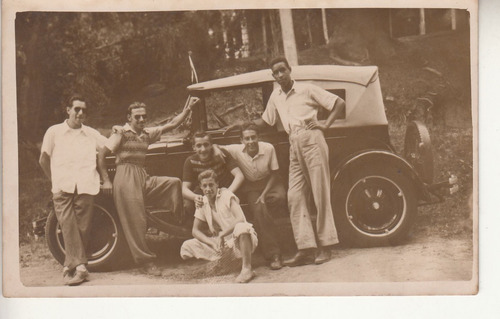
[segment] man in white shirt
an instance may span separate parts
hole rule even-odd
[[[285,57],[278,57],[271,61],[270,66],[274,78],[280,86],[271,93],[267,106],[261,118],[254,120],[254,124],[260,127],[274,126],[279,118],[285,130],[289,135],[290,147],[290,158],[288,200],[291,221],[298,252],[294,257],[283,263],[288,266],[299,266],[313,263],[320,264],[329,261],[331,257],[331,246],[338,243],[338,237],[334,222],[330,198],[330,187],[329,150],[324,137],[324,131],[329,128],[339,116],[345,107],[345,102],[339,97],[317,86],[306,83],[298,83],[291,78],[292,69]],[[319,123],[317,116],[319,108],[323,108],[330,112],[326,120]],[[312,204],[316,207],[317,216],[315,232],[311,221]],[[311,193],[314,203],[308,203]]]
[[[65,247],[65,258],[63,270],[63,277],[66,285],[76,285],[80,284],[88,279],[87,260],[87,247],[91,223],[94,195],[98,194],[100,189],[100,182],[99,175],[96,169],[96,154],[106,141],[105,137],[93,128],[83,125],[87,115],[87,106],[83,97],[76,95],[71,97],[66,110],[69,116],[63,123],[51,126],[47,131],[44,137],[39,162],[45,174],[52,181],[52,187],[54,210],[62,231]],[[104,168],[99,166],[100,174]]]
[[[286,195],[286,191],[278,172],[279,167],[275,150],[273,145],[265,142],[259,141],[258,128],[253,124],[248,124],[242,127],[240,139],[243,144],[221,145],[220,147],[228,151],[237,163],[243,173],[245,180],[239,192],[246,199],[253,217],[260,244],[259,246],[265,258],[270,261],[270,269],[277,270],[282,268],[282,262],[281,251],[279,245],[277,229],[273,218],[269,212],[274,208],[278,208],[285,205]]]

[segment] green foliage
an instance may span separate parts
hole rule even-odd
[[[73,93],[78,92],[86,96],[93,112],[93,118],[102,117],[103,110],[137,97],[143,88],[149,84],[161,82],[169,86],[184,86],[190,82],[190,70],[188,60],[188,51],[192,51],[198,70],[201,75],[211,72],[211,65],[204,63],[202,58],[207,49],[206,22],[210,17],[211,12],[155,12],[133,13],[72,13],[24,12],[16,16],[16,37],[19,121],[20,125],[20,138],[38,141],[48,126],[65,118],[63,108],[65,99]]]

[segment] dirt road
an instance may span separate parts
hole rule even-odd
[[[260,254],[256,254],[253,263],[257,277],[251,282],[255,283],[360,282],[410,282],[433,281],[457,281],[470,280],[472,275],[472,238],[451,238],[427,237],[422,235],[411,239],[406,244],[394,247],[366,248],[338,248],[334,250],[334,258],[329,262],[322,265],[311,265],[293,268],[285,267],[278,271],[269,270]],[[232,267],[232,273],[217,271],[215,264],[201,261],[182,261],[178,256],[179,242],[168,240],[152,241],[152,247],[158,254],[158,264],[162,270],[162,277],[153,277],[142,273],[140,269],[130,266],[120,270],[109,272],[91,273],[91,280],[83,284],[88,286],[134,284],[160,285],[206,283],[232,283],[237,273],[238,265]],[[52,258],[43,240],[23,245],[21,249],[21,281],[26,286],[62,286],[61,266]],[[291,255],[294,251],[287,251],[287,255]]]

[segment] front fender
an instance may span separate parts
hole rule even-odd
[[[386,150],[365,150],[350,156],[342,161],[333,171],[331,180],[333,192],[337,188],[348,171],[355,169],[360,166],[382,165],[396,167],[399,173],[403,174],[413,181],[414,186],[418,193],[418,199],[425,201],[430,201],[431,199],[425,183],[420,178],[410,163],[398,155]]]

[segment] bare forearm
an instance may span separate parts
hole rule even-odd
[[[184,120],[187,116],[189,114],[190,110],[189,108],[185,108],[182,112],[172,119],[170,122],[165,124],[166,125],[161,126],[162,133],[164,133],[174,129],[180,125]]]
[[[192,183],[184,182],[182,186],[182,192],[183,198],[193,201],[194,201],[196,196],[197,196],[190,188]]]
[[[273,171],[263,191],[262,192],[263,194],[267,194],[276,181],[277,179],[277,172]]]
[[[221,231],[218,235],[218,237],[226,237],[228,235],[233,233],[234,229],[234,227],[230,227],[226,229]]]
[[[46,153],[42,153],[41,157],[40,155],[39,163],[44,173],[50,181],[51,179],[50,158]]]
[[[269,126],[261,117],[258,118],[251,121],[251,122],[261,129],[265,129],[270,127]]]
[[[193,237],[206,244],[210,246],[212,245],[212,243],[210,239],[204,232],[199,229],[195,227],[194,227],[192,231],[192,233]]]
[[[234,176],[234,178],[231,184],[228,188],[231,192],[235,193],[237,191],[244,181],[244,176],[240,169],[238,168],[236,168],[231,171],[231,172]]]
[[[336,102],[333,110],[329,115],[325,123],[326,128],[330,127],[334,122],[340,115],[345,108],[345,101],[339,98]]]
[[[105,147],[103,147],[99,149],[98,155],[97,168],[99,173],[101,177],[104,182],[109,181],[110,181],[109,176],[107,171],[107,167],[105,161],[106,156],[109,154],[109,150]]]

